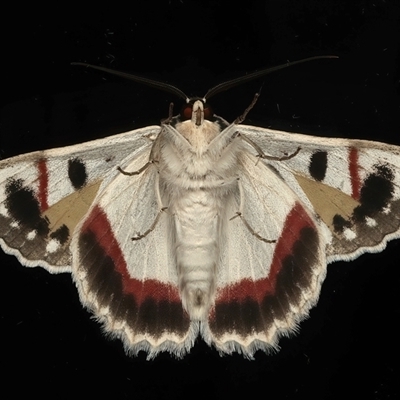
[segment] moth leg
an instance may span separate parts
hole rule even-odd
[[[254,106],[256,103],[260,95],[260,93],[256,93],[252,101],[248,107],[247,107],[243,113],[243,114],[236,118],[236,119],[234,122],[234,124],[238,124],[242,123],[245,119],[247,115]]]
[[[158,162],[158,158],[156,154],[159,144],[159,139],[159,135],[153,140],[149,138],[153,143],[149,157],[149,161],[143,166],[136,171],[130,172],[123,170],[119,165],[117,168],[118,171],[123,174],[129,176],[139,175],[140,174],[147,169],[150,165],[157,164]]]
[[[238,180],[238,184],[240,196],[240,202],[239,211],[236,212],[236,215],[229,219],[232,220],[238,217],[241,219],[244,224],[251,234],[255,236],[258,239],[264,242],[269,243],[276,243],[276,240],[273,240],[267,239],[258,234],[250,225],[244,217],[243,214],[243,208],[244,198],[243,193],[242,186],[239,179]]]
[[[276,240],[273,240],[267,239],[263,237],[256,232],[254,230],[248,223],[241,213],[242,212],[236,212],[236,215],[229,219],[231,220],[236,219],[234,218],[240,217],[240,218],[244,224],[251,234],[255,236],[258,239],[264,242],[269,243],[276,243]]]
[[[174,103],[171,102],[169,106],[169,109],[168,118],[161,120],[161,124],[169,124],[173,117],[173,113]]]
[[[163,212],[168,209],[168,207],[165,207],[161,208],[154,221],[152,225],[142,234],[138,234],[130,239],[133,241],[139,240],[145,237],[154,230],[158,222],[162,212]]]
[[[151,226],[142,234],[139,233],[135,236],[130,239],[133,241],[139,240],[145,237],[154,230],[159,220],[162,213],[166,211],[168,207],[162,205],[162,201],[161,196],[159,189],[159,175],[157,172],[155,179],[155,189],[157,198],[157,202],[160,210]]]
[[[125,175],[130,176],[137,175],[141,173],[148,168],[151,164],[155,163],[155,161],[154,160],[150,160],[142,167],[136,171],[130,172],[123,170],[118,165],[117,169],[119,172]]]
[[[296,150],[296,151],[288,155],[283,155],[285,156],[279,157],[269,156],[265,154],[259,146],[246,136],[239,134],[240,138],[241,138],[253,147],[257,152],[257,157],[263,159],[274,161],[285,161],[290,159],[294,157],[300,152],[301,148],[300,145]]]

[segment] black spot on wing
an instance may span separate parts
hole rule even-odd
[[[293,286],[297,286],[305,289],[310,286],[313,274],[313,268],[317,262],[316,255],[318,254],[319,240],[318,235],[315,229],[310,227],[305,227],[301,229],[299,237],[293,245],[291,254],[287,255],[282,262],[282,266],[277,279],[277,288],[284,288]]]
[[[35,231],[41,236],[46,236],[49,232],[49,223],[47,219],[41,216],[39,203],[32,189],[23,186],[23,181],[20,179],[16,180],[12,179],[7,182],[5,190],[6,196],[5,205],[13,220],[27,228]]]
[[[134,332],[148,333],[155,337],[160,336],[165,331],[181,333],[187,332],[190,322],[182,307],[181,303],[174,303],[164,300],[158,301],[152,298],[147,298],[140,304],[138,304],[133,294],[123,292],[123,280],[121,275],[116,269],[113,259],[107,255],[105,251],[97,241],[94,233],[89,230],[80,234],[79,241],[79,247],[81,263],[82,267],[86,270],[86,277],[90,292],[95,296],[99,307],[104,306],[108,306],[113,320],[125,320]]]
[[[97,241],[94,234],[89,231],[81,234],[79,240],[79,251],[80,249],[82,264],[87,268],[87,274],[86,278],[90,291],[94,293],[99,306],[106,306],[112,298],[114,292],[115,295],[122,294],[122,280],[120,274],[115,270],[115,266],[113,261],[103,250]],[[83,250],[88,248],[92,249],[87,252],[83,252]]]
[[[183,314],[181,304],[175,303],[171,303],[165,300],[157,301],[155,299],[147,297],[139,308],[136,318],[130,320],[131,329],[141,332],[148,332],[156,337],[161,335],[166,330],[184,333],[188,328],[187,324],[188,320]]]
[[[318,151],[314,153],[313,153],[310,160],[309,168],[309,172],[312,177],[316,180],[318,181],[322,181],[325,177],[326,172],[327,168],[327,152],[325,151]]]
[[[64,244],[68,241],[69,237],[69,228],[64,224],[61,226],[55,231],[50,234],[50,236],[52,239],[56,239],[62,246]]]
[[[250,298],[248,298],[243,301],[234,301],[227,303],[225,302],[217,304],[214,311],[214,315],[210,322],[210,327],[213,332],[218,335],[222,335],[226,332],[236,332],[242,334],[247,334],[254,331],[259,332],[264,330],[266,322],[273,323],[273,318],[270,318],[267,322],[260,314],[260,307],[258,303]],[[273,317],[272,313],[267,315]]]
[[[87,179],[87,174],[85,165],[83,161],[77,158],[73,159],[68,161],[68,176],[70,180],[72,185],[75,189],[79,189],[83,187],[86,183]]]
[[[333,218],[333,221],[332,221],[335,232],[339,233],[343,233],[343,232],[345,228],[349,228],[353,225],[352,224],[349,220],[347,220],[342,216],[340,214],[336,214]]]
[[[388,206],[393,196],[394,188],[393,182],[394,176],[393,172],[387,165],[375,165],[375,172],[369,175],[365,180],[360,192],[360,198],[359,200],[361,204],[354,210],[353,216],[356,221],[364,221],[366,217],[373,217],[376,213],[381,212],[384,208]]]
[[[282,267],[277,277],[275,292],[271,294],[266,294],[260,304],[249,292],[249,297],[242,301],[222,302],[216,303],[213,314],[210,319],[210,328],[216,336],[220,336],[227,332],[235,332],[240,335],[246,336],[258,332],[267,331],[272,328],[275,320],[284,320],[291,311],[291,306],[297,306],[303,302],[303,290],[307,291],[311,286],[314,273],[314,268],[318,265],[319,239],[317,231],[311,227],[305,227],[300,230],[298,240],[294,243],[291,253],[282,260]]]

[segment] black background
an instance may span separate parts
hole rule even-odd
[[[336,54],[340,59],[317,61],[288,69],[218,95],[211,102],[216,113],[231,121],[243,112],[262,84],[262,96],[246,120],[246,124],[319,135],[376,140],[400,144],[400,50],[400,3],[395,0],[298,0],[246,1],[237,6],[230,2],[170,0],[162,1],[131,2],[130,8],[100,9],[99,5],[88,13],[69,3],[56,9],[10,10],[2,27],[2,102],[0,126],[0,157],[5,158],[25,152],[82,142],[157,123],[167,116],[169,101],[181,104],[173,95],[69,64],[75,60],[126,71],[174,84],[189,95],[203,95],[213,85],[261,68],[316,55]],[[318,305],[314,308],[296,336],[280,339],[281,352],[271,355],[257,353],[253,362],[236,355],[223,357],[200,341],[182,361],[165,354],[146,362],[144,353],[133,359],[125,356],[120,342],[106,339],[98,325],[81,306],[69,274],[51,275],[41,268],[23,268],[15,258],[1,253],[1,339],[2,390],[11,387],[15,398],[26,390],[31,395],[48,393],[60,398],[83,394],[110,396],[114,398],[173,398],[199,396],[213,398],[235,394],[279,399],[308,398],[326,399],[348,397],[383,399],[399,397],[398,344],[400,243],[394,240],[381,254],[367,254],[349,263],[340,262],[330,265]]]

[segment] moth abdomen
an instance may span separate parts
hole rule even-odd
[[[175,240],[174,247],[179,279],[179,286],[183,305],[192,319],[206,320],[211,305],[214,299],[215,283],[215,273],[219,252],[219,241],[218,232],[219,220],[218,213],[220,200],[214,197],[210,191],[204,190],[194,190],[181,193],[181,197],[177,202],[174,213]]]

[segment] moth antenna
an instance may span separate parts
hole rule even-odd
[[[188,103],[190,100],[183,91],[172,85],[154,80],[142,77],[128,73],[115,70],[107,68],[79,62],[72,62],[71,65],[75,65],[87,67],[118,76],[122,78],[130,80],[147,85],[148,86],[163,90],[174,94],[184,99]]]
[[[254,72],[244,76],[227,81],[217,85],[209,90],[203,98],[203,101],[221,92],[238,85],[282,69],[298,64],[314,60],[325,59],[338,58],[338,56],[327,55],[329,56],[316,56],[303,59],[283,64],[277,66],[264,69],[263,70]]]

